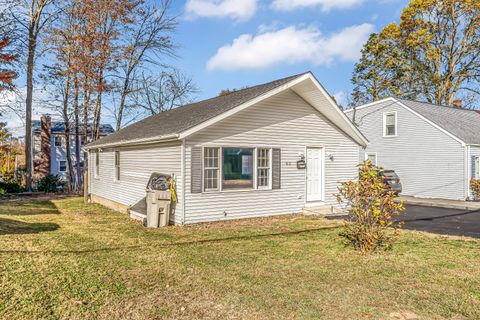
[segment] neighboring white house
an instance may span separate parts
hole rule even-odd
[[[465,201],[470,195],[469,181],[473,178],[480,178],[479,160],[480,154],[480,112],[458,108],[441,106],[402,99],[388,98],[376,102],[345,111],[370,142],[366,149],[360,149],[360,162],[369,159],[385,169],[394,169],[401,179],[404,195],[429,198],[460,199]]]
[[[171,221],[177,224],[186,224],[210,221],[296,213],[309,206],[314,207],[337,204],[334,195],[340,182],[357,178],[358,146],[366,147],[367,140],[340,109],[311,73],[304,73],[188,105],[147,118],[86,146],[89,153],[89,194],[91,201],[101,203],[121,211],[127,211],[133,206],[144,201],[147,181],[153,172],[175,175],[178,200]],[[299,163],[303,158],[306,163],[306,168]]]

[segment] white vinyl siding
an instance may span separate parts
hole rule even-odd
[[[466,154],[464,146],[447,134],[397,103],[389,100],[362,108],[356,110],[356,122],[360,129],[369,140],[369,144],[365,150],[361,149],[359,161],[365,161],[365,153],[377,153],[381,155],[377,160],[377,164],[385,169],[395,170],[401,180],[404,195],[429,198],[438,198],[464,200],[467,195],[467,186],[465,174]],[[379,125],[384,115],[395,112],[397,122],[396,129],[397,139],[386,139],[382,137],[384,128]],[[346,114],[351,117],[352,111]]]
[[[112,177],[114,177],[114,149],[105,149],[99,153],[99,164],[101,168],[98,179],[93,179],[93,170],[89,170],[90,178],[89,192],[93,194],[116,202],[128,206],[132,206],[146,197],[146,186],[151,174],[155,172],[167,174],[173,174],[176,180],[176,189],[178,201],[175,205],[175,211],[170,220],[180,225],[182,216],[182,202],[181,151],[180,143],[169,143],[169,144],[134,147],[123,147],[118,150],[121,151],[121,180],[112,184]],[[95,152],[90,152],[89,163],[94,163],[95,159]]]
[[[304,169],[297,169],[296,163],[299,159],[299,154],[305,154],[307,146],[320,146],[325,148],[326,153],[333,154],[333,159],[325,158],[325,204],[336,205],[335,195],[339,182],[357,178],[358,145],[322,115],[292,91],[287,91],[265,100],[222,121],[204,129],[186,139],[186,216],[185,223],[192,223],[293,213],[300,212],[305,205],[305,194],[306,186]],[[239,146],[252,148],[281,149],[281,189],[238,190],[221,192],[191,193],[192,148],[208,146],[225,147]],[[324,98],[320,103],[328,106],[328,101]],[[201,158],[194,157],[194,161],[202,161]]]

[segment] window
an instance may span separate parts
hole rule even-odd
[[[395,112],[391,113],[385,113],[384,116],[384,136],[387,137],[392,137],[397,135],[396,128],[396,123],[397,121]]]
[[[66,172],[67,170],[67,161],[65,160],[60,160],[59,163],[59,172]]]
[[[224,190],[252,189],[256,188],[260,189],[271,188],[271,161],[271,149],[267,148],[252,148],[230,147],[219,148],[217,147],[205,147],[203,153],[203,191]]]
[[[260,148],[258,149],[257,150],[257,185],[259,188],[264,187],[269,187],[270,185],[270,149]]]
[[[54,136],[54,143],[55,147],[61,147],[62,145],[62,137],[60,136]]]
[[[97,178],[99,177],[100,169],[100,153],[98,150],[95,154],[95,169],[94,174],[95,172],[95,178]]]
[[[377,166],[377,154],[375,153],[367,153],[365,158],[367,159],[365,160],[369,160],[371,161],[373,165]]]
[[[223,148],[223,152],[222,171],[223,175],[222,186],[222,190],[253,188],[253,162],[254,148]]]
[[[114,155],[115,173],[115,179],[116,181],[120,181],[120,151],[115,151]]]
[[[218,190],[219,166],[219,148],[205,148],[204,151],[204,190]]]

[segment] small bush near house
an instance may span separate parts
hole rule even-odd
[[[470,185],[474,200],[479,201],[480,201],[480,179],[473,179],[470,181]]]
[[[61,189],[63,185],[61,181],[59,176],[52,175],[48,175],[48,176],[42,178],[38,181],[37,186],[38,191],[46,192],[49,193],[53,193],[58,192],[60,188]]]
[[[5,195],[6,193],[6,191],[2,188],[0,188],[0,197]]]
[[[0,190],[1,188],[4,192],[4,194],[9,193],[19,193],[25,190],[23,188],[19,183],[13,181],[11,182],[0,182]]]
[[[346,205],[351,208],[349,221],[345,223],[345,231],[341,234],[353,244],[355,248],[363,253],[369,253],[380,248],[389,248],[397,238],[399,225],[393,223],[393,218],[404,210],[403,203],[398,203],[393,200],[397,197],[393,192],[385,192],[385,186],[378,174],[380,169],[372,164],[369,160],[359,165],[359,177],[358,181],[345,182],[340,185],[337,200],[341,205]]]

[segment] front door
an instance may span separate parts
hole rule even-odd
[[[323,201],[323,152],[323,148],[307,148],[306,163],[306,193],[307,191],[306,200],[308,202]]]

